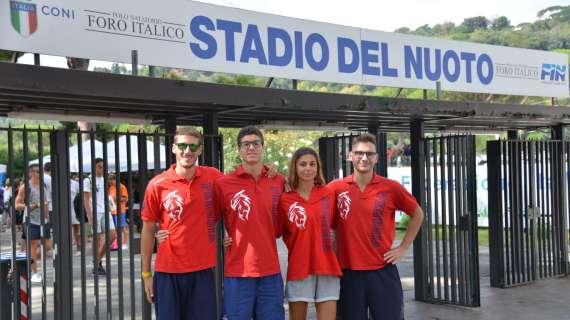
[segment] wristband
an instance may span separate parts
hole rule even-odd
[[[151,278],[152,276],[152,272],[141,272],[141,275],[143,279]]]

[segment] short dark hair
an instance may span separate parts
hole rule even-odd
[[[52,171],[52,167],[50,162],[46,162],[44,165],[43,170],[46,172],[50,172]]]
[[[241,140],[244,136],[251,135],[256,135],[260,138],[262,146],[263,144],[264,146],[264,138],[262,133],[261,130],[254,126],[247,126],[239,130],[237,137],[237,146],[239,147],[241,144]]]
[[[37,167],[39,168],[39,164],[37,163],[32,163],[34,164],[30,164],[28,168],[29,169],[31,169]]]
[[[97,164],[105,161],[104,160],[103,158],[96,157],[98,158],[95,158],[95,164]]]
[[[202,133],[195,128],[190,126],[182,126],[177,129],[173,141],[173,143],[177,143],[177,141],[176,137],[179,136],[191,136],[196,138],[199,140],[199,144],[202,145],[203,143],[203,137]]]
[[[364,133],[354,138],[352,142],[352,146],[354,146],[360,143],[370,143],[376,146],[376,137],[372,134],[368,133]]]

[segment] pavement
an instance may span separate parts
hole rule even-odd
[[[480,246],[480,269],[481,307],[474,308],[423,303],[414,300],[413,263],[412,249],[398,265],[404,290],[405,310],[405,319],[434,320],[460,319],[465,320],[536,320],[540,319],[557,320],[570,320],[570,277],[543,280],[528,285],[505,289],[491,288],[489,276],[489,248]],[[106,277],[100,277],[96,287],[99,292],[98,299],[96,299],[94,278],[91,274],[91,247],[88,246],[85,258],[87,265],[85,269],[85,311],[86,319],[96,319],[96,301],[100,319],[120,319],[120,304],[122,304],[122,312],[125,318],[131,319],[131,306],[134,306],[134,319],[141,319],[142,285],[140,279],[140,256],[136,255],[131,273],[128,251],[123,252],[123,273],[118,273],[118,252],[111,253],[111,286],[106,285]],[[73,273],[74,283],[74,297],[73,302],[75,319],[82,319],[82,296],[81,257],[75,255],[69,271]],[[53,267],[53,261],[49,256],[46,261],[45,319],[53,319],[53,285],[55,273]],[[32,319],[42,319],[42,284],[32,284]],[[287,261],[287,250],[282,241],[278,239],[278,250],[283,275],[285,276]],[[0,237],[0,254],[10,253],[10,232],[1,232]],[[314,307],[310,305],[308,319],[316,319]],[[119,278],[123,281],[122,292],[119,292]],[[131,280],[134,286],[131,292]]]

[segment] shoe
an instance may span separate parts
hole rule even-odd
[[[92,274],[95,275],[95,274],[105,276],[106,274],[106,272],[102,265],[100,264],[97,268],[92,270]]]
[[[37,272],[39,273],[33,273],[30,280],[33,283],[41,283],[42,281],[42,277],[41,273]]]
[[[118,244],[116,239],[115,239],[110,248],[111,251],[115,251],[118,250]]]
[[[128,250],[128,247],[125,243],[123,246],[122,244],[122,249],[123,251]]]
[[[81,251],[77,251],[72,255],[74,256],[78,257],[76,256],[81,256]]]

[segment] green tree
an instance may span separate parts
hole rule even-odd
[[[464,33],[471,33],[478,29],[481,30],[485,30],[487,29],[489,25],[489,21],[483,16],[478,16],[476,17],[466,18],[459,27],[460,31]]]
[[[507,17],[503,16],[500,16],[492,21],[491,25],[491,29],[494,30],[501,30],[505,29],[512,28],[510,21]]]

